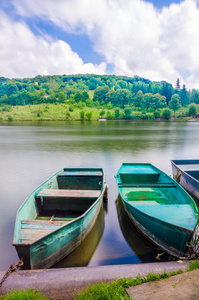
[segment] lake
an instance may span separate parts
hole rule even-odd
[[[10,264],[18,262],[18,258],[12,242],[16,211],[28,195],[38,186],[56,172],[64,167],[102,167],[105,172],[106,181],[109,187],[108,194],[108,201],[104,205],[95,227],[83,244],[68,257],[54,267],[89,266],[138,263],[160,261],[156,259],[158,252],[160,260],[165,260],[169,258],[151,244],[135,229],[126,216],[118,192],[114,176],[123,162],[149,162],[171,176],[171,159],[198,159],[199,139],[199,122],[139,122],[111,121],[107,122],[46,122],[0,123],[0,195],[1,207],[0,230],[1,241],[0,246],[0,270],[6,270]]]

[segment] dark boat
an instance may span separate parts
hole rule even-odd
[[[86,237],[93,227],[101,209],[106,186],[104,182],[104,174],[102,169],[90,169],[64,168],[46,181],[39,187],[31,193],[19,209],[17,213],[14,234],[13,244],[16,248],[19,258],[24,260],[24,269],[33,269],[46,268],[50,267],[62,259],[74,250]]]
[[[173,178],[187,191],[199,202],[199,160],[172,160],[171,162],[172,166]]]
[[[150,164],[136,164],[126,163],[121,166],[116,176],[116,180],[121,198],[124,204],[125,209],[130,219],[141,232],[157,246],[166,252],[176,257],[180,257],[184,256],[187,242],[191,241],[197,222],[197,207],[194,201],[183,188],[170,177],[160,170]]]

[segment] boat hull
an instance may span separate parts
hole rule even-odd
[[[24,261],[23,269],[38,269],[51,267],[69,254],[83,241],[93,228],[97,219],[103,204],[103,200],[104,196],[107,191],[107,187],[104,182],[103,169],[86,169],[63,169],[54,175],[32,192],[19,209],[17,213],[13,243],[20,259]]]
[[[199,169],[194,171],[189,171],[189,164],[191,168],[191,166],[198,165],[199,167],[199,160],[173,160],[172,162],[171,160],[172,166],[172,171],[174,180],[175,180],[187,191],[198,201],[199,201]],[[182,170],[181,166],[182,164],[186,164],[188,169],[187,170]],[[196,177],[197,175],[197,179]]]
[[[81,218],[62,228],[61,228],[30,245],[18,244],[15,245],[19,258],[23,257],[24,265],[24,269],[36,269],[49,268],[72,252],[86,237],[89,233],[93,227],[98,216],[103,203],[103,194],[102,194],[90,211],[86,215]]]
[[[197,207],[194,201],[179,184],[163,172],[156,168],[150,164],[123,164],[116,175],[116,179],[121,199],[122,199],[125,209],[130,219],[143,235],[164,251],[176,257],[180,257],[184,256],[187,242],[191,241],[197,222]]]
[[[124,206],[125,210],[127,213],[129,218],[137,229],[149,240],[158,247],[164,251],[176,257],[182,257],[186,249],[186,243],[191,239],[193,235],[193,231],[191,231],[178,227],[166,223],[151,217],[147,215],[142,213],[131,206],[122,199]],[[179,245],[181,246],[179,250]]]

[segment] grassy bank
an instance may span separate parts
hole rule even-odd
[[[91,108],[85,107],[84,109],[80,108],[75,108],[67,104],[58,103],[60,104],[40,104],[36,105],[16,106],[12,106],[4,107],[0,108],[0,121],[32,121],[47,120],[51,121],[58,120],[56,121],[67,120],[80,120],[80,111],[84,110],[86,120],[86,112],[92,112],[92,120],[97,120],[99,117],[99,110],[95,108]]]
[[[0,107],[0,121],[66,121],[93,120],[97,120],[101,117],[104,117],[109,120],[154,120],[159,117],[164,116],[164,109],[158,111],[154,111],[148,112],[139,110],[129,109],[124,109],[104,107],[94,107],[96,106],[88,107],[83,103],[73,104],[65,102],[66,103],[57,103],[51,104],[46,104],[11,106],[4,105]],[[179,118],[179,121],[186,121],[193,118],[189,117],[185,118],[187,111],[182,109],[175,113],[170,111],[169,112],[171,117],[175,117]]]

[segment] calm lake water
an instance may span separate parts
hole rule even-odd
[[[157,261],[156,257],[158,250],[141,235],[131,224],[125,214],[118,192],[114,177],[122,162],[150,162],[171,176],[171,168],[170,159],[199,159],[199,123],[195,122],[178,123],[172,122],[111,122],[53,122],[31,123],[1,123],[0,128],[0,196],[1,209],[0,228],[0,270],[6,270],[12,262],[18,262],[18,258],[12,243],[13,234],[16,211],[31,191],[56,172],[64,167],[104,167],[106,181],[109,187],[108,202],[104,205],[95,227],[82,245],[68,257],[55,267],[82,266],[92,266],[116,264],[127,264]],[[164,255],[160,255],[161,260],[169,259]]]

